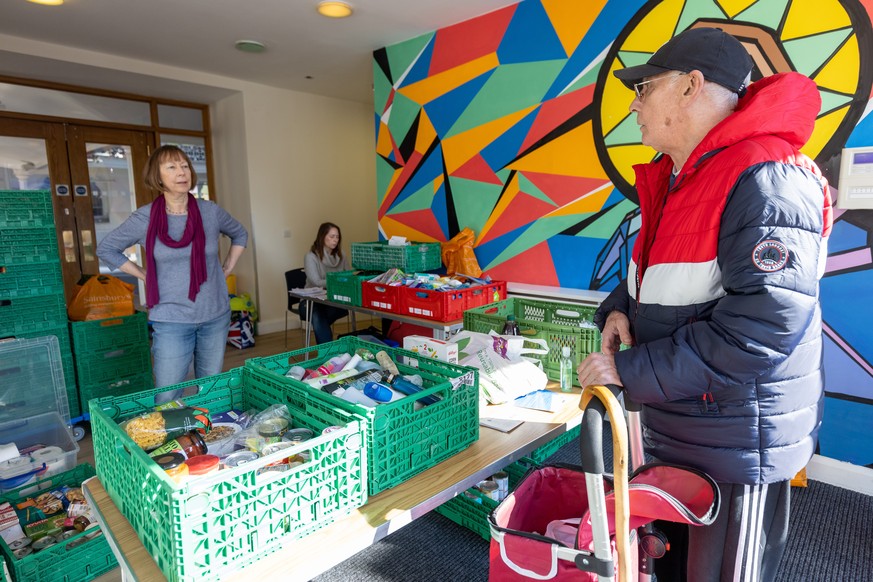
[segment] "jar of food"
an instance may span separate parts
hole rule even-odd
[[[84,531],[91,522],[87,517],[83,516],[79,516],[73,519],[73,527],[76,531],[80,532]]]
[[[189,477],[201,476],[217,472],[220,468],[220,460],[218,456],[206,454],[190,458],[184,461],[188,468]]]
[[[262,422],[257,425],[257,430],[258,434],[263,440],[265,445],[279,442],[287,430],[289,424],[287,420],[282,418],[273,418]]]
[[[208,450],[207,444],[198,430],[191,430],[165,443],[149,454],[154,457],[172,452],[178,452],[188,458],[206,454]]]
[[[170,452],[154,457],[155,462],[178,484],[184,482],[188,475],[188,467],[185,463],[185,456],[178,452]]]

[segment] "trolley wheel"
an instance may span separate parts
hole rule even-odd
[[[72,430],[73,436],[76,441],[80,441],[85,437],[86,431],[84,427],[80,425],[73,425]]]

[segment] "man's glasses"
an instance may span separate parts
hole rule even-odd
[[[681,72],[675,74],[656,78],[634,84],[633,86],[637,99],[642,102],[648,92],[648,84],[662,80],[675,78],[686,74],[688,73]]]

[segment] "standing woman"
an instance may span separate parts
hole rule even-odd
[[[158,388],[176,384],[185,380],[193,358],[196,378],[222,372],[225,347],[230,321],[230,312],[226,276],[231,273],[247,244],[248,234],[243,226],[215,203],[197,199],[188,192],[197,184],[197,176],[189,157],[178,146],[166,145],[157,149],[148,160],[144,173],[144,181],[147,187],[163,192],[154,202],[139,208],[123,223],[104,238],[97,248],[98,257],[107,265],[146,282],[146,303],[153,329],[152,349],[155,384]],[[146,266],[144,270],[124,256],[124,250],[137,243],[145,245]],[[231,247],[222,265],[219,258],[219,237],[223,234],[231,238]]]
[[[315,240],[312,245],[304,260],[304,268],[307,278],[305,287],[326,287],[326,273],[348,270],[347,262],[341,248],[341,233],[338,226],[328,221],[320,225]],[[322,304],[314,303],[312,307],[312,318],[311,323],[318,344],[333,340],[331,324],[348,314],[346,310]],[[307,309],[301,308],[301,313],[305,313]]]

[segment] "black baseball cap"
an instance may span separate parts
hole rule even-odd
[[[737,39],[720,29],[704,27],[685,30],[672,38],[659,48],[645,64],[629,67],[615,71],[614,75],[630,89],[645,78],[669,71],[681,71],[687,73],[698,69],[706,80],[719,84],[740,95],[745,92],[745,80],[752,69],[753,62],[747,51]]]

